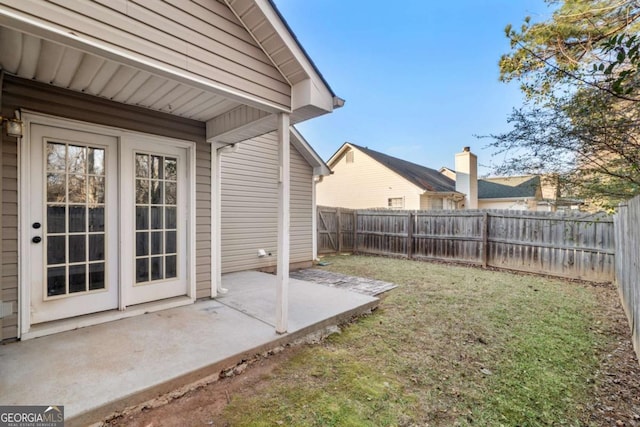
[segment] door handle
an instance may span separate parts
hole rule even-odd
[[[40,243],[42,240],[42,238],[40,236],[36,236],[32,238],[32,242],[38,244],[36,243]]]

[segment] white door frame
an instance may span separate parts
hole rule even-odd
[[[175,295],[173,288],[183,289],[181,285],[171,284],[170,282],[180,282],[188,278],[188,266],[186,245],[192,232],[195,237],[195,229],[190,230],[188,226],[195,221],[189,221],[187,211],[189,192],[190,171],[196,168],[190,168],[190,163],[194,164],[189,157],[190,143],[163,140],[155,137],[137,135],[133,137],[126,135],[121,139],[120,150],[120,192],[121,202],[120,211],[121,215],[120,228],[121,242],[136,234],[135,225],[135,174],[134,155],[138,151],[169,156],[177,158],[178,164],[178,234],[184,233],[188,239],[178,238],[178,274],[176,280],[153,282],[140,286],[136,286],[135,279],[135,261],[136,257],[134,245],[121,245],[121,272],[120,277],[121,289],[121,307],[147,302],[153,299],[164,299]]]
[[[100,323],[147,312],[193,303],[196,297],[196,190],[196,146],[195,142],[137,132],[43,114],[22,109],[22,119],[24,123],[24,136],[18,140],[18,178],[19,194],[18,217],[18,248],[19,294],[18,337],[24,339],[75,328]],[[186,254],[187,260],[187,296],[180,301],[170,301],[154,305],[152,311],[145,307],[125,313],[126,301],[122,291],[123,285],[119,283],[119,312],[109,312],[105,316],[91,317],[73,322],[51,327],[50,332],[38,333],[31,333],[31,267],[29,263],[29,255],[31,236],[30,220],[26,217],[31,196],[31,167],[30,160],[31,136],[30,127],[32,123],[65,128],[117,137],[120,141],[128,139],[140,139],[164,142],[185,148],[187,152],[187,200],[188,206],[186,211],[187,225],[185,229],[187,234]],[[123,236],[121,225],[119,225],[120,244],[123,244]],[[122,277],[122,268],[118,265],[119,277]],[[122,205],[118,200],[118,206]]]

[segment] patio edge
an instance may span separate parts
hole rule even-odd
[[[246,350],[240,353],[212,363],[206,366],[156,385],[128,395],[108,403],[91,409],[65,420],[65,425],[69,427],[90,425],[99,426],[107,418],[151,400],[198,381],[206,377],[221,373],[245,360],[264,353],[279,347],[291,344],[317,332],[335,326],[339,326],[349,323],[353,320],[373,311],[378,307],[381,299],[377,299],[300,329],[296,331],[278,336],[272,341]]]

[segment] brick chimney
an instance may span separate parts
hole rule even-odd
[[[464,147],[462,152],[455,155],[456,189],[456,191],[465,194],[464,209],[478,209],[478,191],[477,168],[477,156],[470,152],[470,147]]]

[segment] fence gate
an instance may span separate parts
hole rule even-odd
[[[329,207],[318,206],[317,210],[318,254],[334,253],[353,250],[354,232],[354,225],[355,211],[350,209]]]
[[[334,208],[322,208],[318,207],[318,219],[317,223],[318,231],[318,254],[339,252],[338,243],[338,232],[339,228],[337,222],[337,213],[338,209]]]

